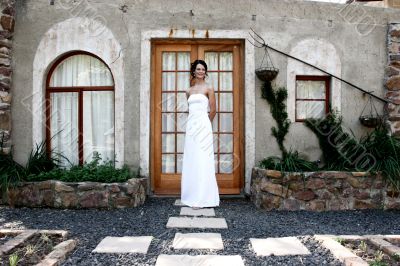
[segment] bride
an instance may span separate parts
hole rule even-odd
[[[216,106],[214,90],[205,80],[207,73],[207,64],[202,60],[195,60],[191,65],[191,86],[186,92],[189,109],[189,114],[187,119],[182,167],[181,190],[181,202],[186,205],[196,209],[204,207],[212,207],[219,206],[219,192],[215,172],[212,124],[212,121],[216,114]],[[210,112],[208,115],[208,107],[210,107]]]

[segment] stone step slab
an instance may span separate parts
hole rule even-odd
[[[182,207],[180,213],[181,216],[215,216],[215,213],[214,208],[210,208],[194,209],[190,207]]]
[[[269,256],[273,255],[277,256],[298,255],[309,255],[310,253],[306,247],[295,237],[284,237],[280,238],[249,238],[254,251],[256,252],[257,256]]]
[[[163,254],[158,256],[155,266],[160,266],[204,266],[202,265],[211,266],[244,266],[243,260],[240,255],[199,255],[195,256],[185,255],[165,255]]]
[[[181,202],[181,199],[176,199],[174,203],[175,206],[188,206],[184,204]]]
[[[223,218],[213,218],[191,217],[170,217],[167,223],[166,227],[169,228],[202,228],[200,229],[208,228],[223,229],[227,229],[228,227],[225,219]]]
[[[92,252],[101,253],[139,253],[146,254],[150,245],[151,241],[153,237],[151,236],[132,236],[114,237],[108,236],[101,241]]]
[[[224,248],[222,238],[220,233],[188,233],[182,234],[184,233],[176,233],[173,242],[173,248],[176,249],[212,249],[221,250]]]

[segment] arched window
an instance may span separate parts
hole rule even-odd
[[[74,52],[66,55],[59,59],[51,68],[47,77],[46,98],[46,137],[48,149],[63,154],[73,164],[80,164],[92,161],[94,153],[97,152],[103,160],[114,159],[114,82],[111,72],[106,64],[100,59],[92,54],[80,52]],[[65,159],[62,164],[67,165]]]

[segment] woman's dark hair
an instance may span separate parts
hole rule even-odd
[[[191,74],[191,79],[192,81],[195,77],[195,71],[198,64],[200,64],[204,66],[205,70],[205,75],[208,76],[207,71],[207,65],[205,61],[203,60],[198,59],[196,60],[192,63],[191,64],[191,68],[190,72]]]

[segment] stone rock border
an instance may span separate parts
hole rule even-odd
[[[71,208],[75,209],[82,208],[103,208],[108,209],[134,207],[144,204],[146,198],[147,182],[147,178],[132,178],[123,183],[76,182],[64,182],[55,180],[51,180],[38,182],[22,182],[14,187],[10,187],[6,194],[2,196],[0,190],[0,204],[7,204],[13,207],[41,207],[64,208]]]
[[[341,210],[364,209],[400,209],[400,193],[391,187],[383,178],[380,174],[372,174],[365,172],[349,172],[329,171],[296,173],[296,172],[291,173],[265,169],[254,167],[252,171],[251,184],[251,199],[257,207],[269,210],[301,210],[320,211]]]
[[[347,266],[365,266],[369,265],[368,263],[348,249],[334,239],[353,240],[367,240],[373,245],[382,250],[387,254],[392,256],[396,254],[400,254],[400,248],[383,239],[396,239],[400,240],[400,235],[362,235],[364,236],[356,235],[314,235],[315,239],[321,242],[322,246],[330,250],[334,257],[335,257],[342,262]]]
[[[4,229],[0,229],[0,233],[7,234],[17,234],[17,235],[2,245],[0,247],[0,256],[4,254],[8,254],[11,250],[22,244],[36,234],[46,233],[50,235],[53,234],[60,235],[64,241],[55,246],[52,252],[47,255],[41,262],[36,265],[40,266],[47,266],[60,265],[65,259],[70,252],[75,249],[76,245],[76,241],[72,239],[67,240],[68,232],[63,230],[20,230]]]

